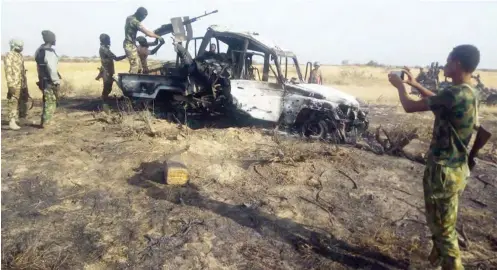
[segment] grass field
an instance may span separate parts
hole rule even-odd
[[[109,115],[98,110],[102,81],[94,81],[99,62],[75,63],[62,62],[59,67],[67,97],[62,100],[54,118],[56,124],[48,129],[38,129],[36,125],[26,124],[18,132],[2,128],[2,269],[17,269],[272,269],[430,269],[425,261],[430,249],[430,234],[425,222],[422,181],[424,166],[401,157],[381,155],[347,146],[339,146],[284,137],[252,127],[208,127],[193,129],[140,113],[121,104],[115,105]],[[462,256],[466,269],[490,269],[497,264],[497,178],[497,111],[495,107],[482,107],[482,123],[495,135],[479,156],[487,162],[478,163],[461,198],[458,229],[462,226],[472,246],[462,248]],[[368,103],[372,129],[379,126],[392,130],[418,128],[419,138],[406,147],[406,152],[420,154],[427,151],[434,117],[430,112],[406,115],[399,104],[397,92],[387,81],[388,70],[381,68],[350,66],[322,66],[325,83],[356,96]],[[190,184],[184,188],[164,185],[163,173],[165,162],[172,155],[180,156],[190,170]],[[27,118],[39,124],[41,110],[35,63],[27,62],[29,90],[36,103]],[[487,87],[497,87],[497,72],[479,72]],[[6,84],[2,77],[2,121],[5,115]],[[127,72],[128,62],[116,63],[117,72]],[[112,92],[119,96],[121,92],[116,87]]]
[[[325,84],[333,86],[343,90],[367,102],[387,104],[394,104],[398,103],[398,96],[396,90],[392,88],[387,79],[387,75],[392,69],[378,67],[356,66],[322,66],[321,68]],[[60,73],[66,83],[70,83],[73,91],[79,95],[98,95],[101,90],[101,81],[95,81],[94,79],[98,72],[99,62],[76,63],[66,62],[60,62]],[[32,97],[37,98],[41,97],[40,93],[35,83],[37,79],[35,62],[27,61],[25,65],[28,71],[27,75],[28,85]],[[476,73],[481,74],[482,81],[488,87],[492,87],[497,88],[497,71],[493,72],[489,71],[477,71]],[[116,63],[116,73],[121,72],[127,72],[129,65],[126,59]],[[6,82],[2,79],[2,99],[6,98]],[[295,76],[295,68],[289,69],[288,77]],[[301,72],[305,73],[305,66],[301,66]],[[413,74],[417,75],[418,70],[413,68]],[[116,88],[114,93],[118,94],[119,90]],[[441,80],[443,80],[443,72],[441,72]],[[2,73],[3,71],[3,62],[2,64]]]

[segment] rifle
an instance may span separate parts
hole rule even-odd
[[[161,36],[175,32],[173,30],[173,26],[170,22],[169,24],[165,24],[155,30],[154,33],[160,36]],[[197,20],[201,18],[218,12],[218,10],[215,10],[211,12],[206,12],[202,15],[189,19],[185,20],[183,23],[183,25],[187,25],[197,21]]]
[[[103,77],[103,67],[100,67],[96,69],[100,71],[99,72],[96,78],[94,79],[98,81],[99,80]]]
[[[28,111],[32,109],[34,107],[34,103],[33,99],[30,95],[29,93],[29,89],[27,83],[27,71],[29,70],[25,69],[24,70],[24,75],[23,73],[24,78],[23,79],[26,83],[24,88],[26,91],[26,93],[28,100],[31,100],[31,105],[28,109]]]

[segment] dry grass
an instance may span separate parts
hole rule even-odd
[[[398,99],[397,92],[392,88],[387,79],[387,73],[393,69],[378,67],[356,66],[322,66],[321,68],[325,84],[339,88],[363,100],[373,103],[398,104]],[[97,74],[97,69],[101,64],[97,62],[81,63],[60,62],[60,71],[61,75],[66,82],[72,84],[75,88],[75,92],[81,93],[81,89],[88,94],[99,94],[102,82],[93,80]],[[41,96],[39,91],[35,83],[37,79],[35,63],[27,60],[25,64],[28,71],[28,86],[31,91],[31,96],[37,98]],[[497,88],[497,72],[483,71],[477,71],[481,76],[482,80],[487,87],[492,87]],[[126,59],[115,63],[116,73],[123,72],[127,72],[129,65]],[[6,85],[5,80],[2,80],[2,99],[6,98]],[[288,77],[295,76],[295,68],[289,68],[288,73]],[[300,71],[305,72],[305,66],[302,66]]]
[[[2,267],[13,269],[151,269],[159,267],[167,269],[345,269],[353,268],[379,269],[378,262],[404,269],[406,264],[417,265],[429,250],[429,238],[422,213],[422,166],[406,160],[317,142],[313,143],[291,140],[263,133],[250,127],[240,128],[185,130],[172,123],[152,117],[135,108],[125,99],[117,99],[117,110],[109,114],[69,107],[59,107],[56,116],[58,125],[52,130],[23,129],[19,132],[2,131]],[[463,251],[464,261],[485,260],[494,252],[486,235],[477,230],[484,227],[488,234],[495,235],[495,191],[489,187],[483,188],[477,180],[471,180],[463,199],[462,216],[468,226],[467,233],[476,246],[480,246],[477,255]],[[336,67],[322,67],[328,83],[338,82],[338,87],[372,103],[396,104],[396,94],[384,79],[386,71],[380,68]],[[94,81],[99,63],[61,63],[61,74],[64,78],[64,92],[67,97],[83,96],[96,97],[100,94],[102,82]],[[407,115],[397,107],[386,105],[384,111],[372,107],[373,127],[379,123],[386,128],[408,130],[416,128],[421,139],[428,139],[433,117],[430,113]],[[191,188],[171,188],[161,183],[164,157],[186,148],[181,155],[192,174]],[[28,62],[28,80],[32,97],[39,98],[33,62]],[[485,209],[472,205],[468,198],[477,198],[489,205]],[[495,175],[495,171],[480,165],[476,174]],[[126,61],[115,64],[118,72],[127,71],[128,65]],[[40,107],[36,106],[30,113],[38,118]],[[491,116],[497,112],[493,108],[484,111]],[[424,153],[426,145],[414,150]]]

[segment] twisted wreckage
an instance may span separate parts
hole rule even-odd
[[[159,75],[119,73],[117,83],[126,97],[140,101],[152,101],[167,104],[166,108],[185,108],[189,111],[195,111],[203,113],[216,112],[222,113],[228,117],[235,113],[255,120],[272,123],[289,131],[298,132],[301,136],[314,139],[324,139],[339,143],[345,142],[368,129],[367,113],[362,110],[356,98],[335,88],[314,84],[305,83],[295,54],[279,47],[256,33],[235,31],[221,26],[209,26],[204,36],[192,38],[190,19],[172,18],[172,24],[163,26],[155,31],[161,35],[174,31],[175,42],[173,43],[177,56],[176,63],[166,63],[159,70]],[[254,64],[254,59],[263,64],[260,71]],[[217,45],[215,51],[206,51],[211,44]],[[220,42],[226,49],[225,53],[220,53]],[[195,57],[190,56],[193,48]],[[185,36],[184,24],[188,30]],[[186,39],[186,46],[181,45]]]
[[[440,71],[442,71],[444,67],[436,62],[432,62],[427,74],[421,78],[417,78],[418,82],[425,87],[437,93],[442,90],[452,85],[452,83],[445,77],[444,81],[440,82],[439,79],[439,75]],[[493,88],[486,87],[481,80],[480,74],[471,77],[476,81],[475,87],[478,92],[480,103],[488,105],[493,106],[497,105],[497,89]],[[411,89],[411,94],[418,96],[420,96],[418,90],[413,87]]]

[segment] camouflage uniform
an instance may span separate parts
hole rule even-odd
[[[322,74],[320,68],[319,70],[319,66],[320,66],[318,62],[315,62],[314,65],[314,69],[310,71],[309,83],[318,84],[322,84]]]
[[[320,84],[322,84],[322,74],[320,69],[313,69],[315,70],[311,70],[310,74],[309,83]]]
[[[11,46],[11,51],[7,53],[4,59],[4,65],[8,90],[7,100],[8,98],[8,117],[9,121],[15,121],[19,118],[26,118],[28,109],[27,103],[29,96],[26,79],[23,55],[21,53],[23,46],[23,42],[19,40],[11,40],[10,44]]]
[[[51,84],[43,90],[43,106],[42,121],[41,119],[42,126],[46,126],[52,120],[53,116],[55,113],[57,105],[57,99],[56,94],[58,90],[58,85]]]
[[[101,45],[99,50],[99,54],[101,61],[101,65],[103,70],[102,74],[103,82],[103,86],[102,97],[104,100],[108,98],[109,95],[112,90],[113,82],[113,76],[115,72],[114,61],[117,57],[110,49],[109,45]]]
[[[459,198],[466,185],[466,180],[469,175],[468,158],[468,152],[467,148],[472,136],[473,128],[478,124],[476,107],[478,102],[473,87],[465,84],[450,87],[441,91],[436,95],[427,98],[428,104],[435,116],[433,135],[428,154],[428,160],[425,170],[423,180],[424,194],[427,224],[431,231],[434,245],[430,257],[432,264],[438,261],[442,262],[442,269],[464,269],[461,263],[460,252],[455,228],[456,224]]]
[[[41,120],[41,126],[44,127],[51,122],[53,116],[56,110],[57,102],[57,93],[59,89],[61,76],[58,72],[58,57],[55,51],[52,47],[55,43],[55,34],[45,29],[42,34],[45,43],[39,47],[35,53],[35,60],[37,64],[38,80],[39,78],[38,85],[43,94],[43,110]]]
[[[136,38],[137,32],[140,26],[140,22],[135,15],[131,15],[126,18],[125,29],[125,39],[123,43],[123,46],[130,64],[130,68],[129,73],[140,73],[142,69],[141,64],[140,57],[139,59],[136,43]]]

